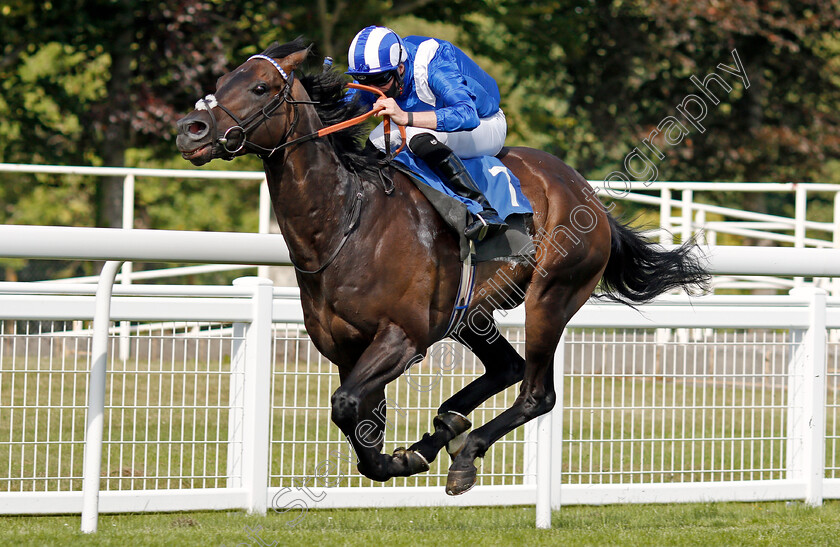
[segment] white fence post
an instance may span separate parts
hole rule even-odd
[[[554,362],[554,380],[556,396],[556,404],[552,411],[551,434],[551,474],[550,478],[551,490],[551,508],[558,511],[561,507],[562,466],[564,454],[562,445],[563,435],[564,409],[565,405],[564,396],[565,374],[565,350],[567,333],[565,330],[555,351]]]
[[[671,201],[672,197],[670,188],[664,187],[661,190],[660,215],[660,231],[659,242],[663,245],[669,245],[673,243],[671,215],[672,213],[672,205]]]
[[[834,195],[833,222],[833,232],[832,234],[833,248],[836,249],[840,248],[840,191]],[[840,295],[840,278],[834,277],[836,278],[832,278],[831,287],[831,295],[836,296]]]
[[[246,345],[245,340],[248,325],[244,323],[233,323],[233,343],[230,374],[229,391],[228,433],[226,483],[227,488],[240,488],[244,486],[243,481],[244,410],[245,400]]]
[[[692,216],[693,190],[685,189],[682,191],[681,230],[681,242],[684,243],[689,240],[693,233]]]
[[[123,197],[122,228],[129,230],[134,228],[135,182],[135,178],[133,174],[129,174],[124,178],[123,189]],[[119,357],[121,361],[125,361],[129,358],[130,352],[130,322],[120,322],[120,331]],[[132,284],[133,263],[129,261],[123,263],[121,284],[125,286]]]
[[[691,238],[693,233],[692,226],[692,213],[693,191],[689,189],[683,189],[681,199],[681,244],[685,244]],[[685,344],[690,341],[690,331],[687,329],[677,329],[674,333],[676,340],[680,343]],[[674,292],[678,294],[686,291],[678,290]]]
[[[97,286],[89,378],[87,418],[86,422],[83,470],[83,503],[81,519],[81,532],[92,533],[97,531],[98,519],[104,420],[104,407],[108,350],[108,337],[110,322],[110,309],[112,290],[116,275],[121,265],[121,261],[107,261],[102,269]]]
[[[231,392],[231,403],[241,404],[241,415],[231,408],[231,419],[242,418],[238,425],[231,422],[231,429],[241,428],[237,435],[241,442],[241,461],[234,463],[232,468],[236,470],[241,478],[241,483],[248,493],[247,509],[249,513],[265,514],[267,509],[269,465],[269,444],[271,415],[272,313],[273,287],[270,280],[257,277],[245,277],[234,280],[234,285],[253,288],[253,310],[252,321],[244,328],[244,338],[232,362],[232,370],[241,370],[241,395]],[[235,386],[240,386],[237,382],[231,375]]]
[[[797,248],[805,248],[806,228],[805,224],[807,216],[807,189],[802,185],[798,183],[795,187],[795,213],[794,236],[794,246]],[[799,276],[793,278],[796,287],[804,285],[804,278]]]
[[[536,421],[537,437],[537,473],[538,479],[536,487],[536,529],[551,529],[551,479],[552,469],[551,430],[553,411],[538,417]]]
[[[259,201],[259,217],[258,232],[262,234],[267,234],[271,233],[270,227],[271,221],[271,211],[272,205],[267,181],[263,180],[260,184]],[[269,274],[269,266],[263,265],[258,265],[258,276],[262,278],[268,278]]]
[[[561,337],[555,352],[552,373],[556,399],[555,407],[548,413],[537,418],[535,427],[537,431],[536,510],[536,529],[550,529],[552,517],[551,513],[554,503],[554,464],[561,454],[561,450],[555,450],[555,428],[553,424],[558,421],[562,422],[563,390],[563,373],[565,349],[565,332]],[[559,478],[560,468],[555,470]]]
[[[708,245],[709,243],[709,230],[705,229],[706,221],[706,213],[703,209],[698,209],[695,214],[694,226],[697,228],[692,232],[699,244]]]
[[[538,480],[538,475],[537,456],[539,449],[538,426],[538,420],[532,420],[523,425],[523,484],[537,485]]]
[[[803,287],[791,290],[791,295],[808,297],[809,303],[809,328],[804,331],[800,330],[792,331],[791,360],[788,373],[788,428],[787,451],[787,478],[805,481],[805,501],[808,505],[819,506],[823,501],[823,482],[825,478],[825,442],[826,428],[825,424],[826,368],[826,290],[812,287]]]

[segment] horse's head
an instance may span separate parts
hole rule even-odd
[[[198,101],[193,111],[177,122],[178,133],[176,144],[183,157],[196,165],[202,165],[216,158],[229,159],[250,152],[270,154],[276,146],[287,139],[294,130],[297,116],[289,116],[294,79],[294,71],[310,52],[305,48],[280,58],[274,58],[265,54],[255,55],[231,72],[223,76],[217,81],[216,92]]]

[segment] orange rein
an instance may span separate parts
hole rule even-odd
[[[317,133],[317,137],[322,137],[360,123],[383,110],[380,108],[350,119],[321,129]],[[372,92],[384,98],[384,93],[377,88],[355,83],[347,83],[346,87]],[[390,153],[389,139],[390,141],[390,116],[385,115],[383,120],[384,124],[384,132],[386,139],[386,152]],[[400,146],[393,156],[395,156],[401,152],[406,144],[406,132],[404,126],[398,124],[398,126],[402,141]]]

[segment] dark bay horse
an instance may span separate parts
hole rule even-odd
[[[555,403],[553,356],[566,323],[587,300],[600,281],[603,296],[628,303],[644,302],[675,287],[702,288],[709,278],[687,244],[669,251],[658,247],[610,216],[582,175],[552,155],[529,148],[504,148],[498,157],[518,178],[534,209],[534,260],[494,260],[478,264],[474,297],[465,319],[452,337],[468,346],[484,365],[485,373],[442,404],[433,424],[435,430],[408,448],[383,455],[384,389],[427,353],[428,347],[445,336],[459,284],[461,269],[458,238],[409,179],[362,151],[362,129],[354,127],[323,138],[307,138],[324,127],[360,114],[357,104],[344,100],[344,76],[331,70],[297,79],[293,73],[309,54],[304,42],[298,40],[270,48],[219,79],[215,95],[199,101],[195,110],[178,122],[177,145],[184,158],[196,165],[253,152],[263,159],[274,210],[295,265],[307,331],[319,351],[338,366],[341,384],[332,397],[332,420],[353,443],[361,474],[378,481],[425,471],[445,445],[453,458],[445,490],[452,495],[467,491],[476,481],[475,459],[482,457],[494,442],[521,424],[549,411]],[[500,334],[492,318],[492,310],[514,307],[524,302],[526,338],[524,360]],[[481,427],[466,434],[471,425],[466,416],[488,398],[521,381],[519,394],[512,406]]]

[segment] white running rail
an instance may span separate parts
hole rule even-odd
[[[676,233],[684,240],[694,235],[701,241],[715,246],[719,234],[728,234],[742,238],[763,239],[800,248],[840,248],[840,185],[816,183],[769,183],[695,182],[664,181],[649,183],[635,181],[625,187],[621,184],[590,181],[600,197],[631,201],[659,208],[660,225],[657,231],[660,243],[671,244]],[[137,180],[152,178],[199,178],[211,180],[244,180],[265,181],[264,173],[247,171],[218,171],[187,169],[157,169],[8,164],[0,163],[0,173],[21,173],[96,176],[118,176],[124,178],[123,229],[134,228],[134,193]],[[794,194],[795,217],[772,215],[713,205],[703,202],[703,194],[721,192]],[[783,289],[801,285],[802,280],[767,277],[746,279],[742,276],[723,276],[715,280],[715,289],[741,288],[750,289],[774,288]],[[130,261],[126,263],[118,278],[122,284],[130,284],[132,280],[152,279],[209,272],[224,271],[232,268],[218,265],[193,266],[183,271],[172,269],[133,273]],[[808,198],[818,194],[830,196],[834,203],[833,216],[831,222],[808,220]],[[259,233],[270,233],[270,203],[266,184],[260,184]],[[840,296],[840,287],[818,282],[834,294]],[[717,215],[724,220],[707,220],[707,215]],[[266,266],[261,266],[258,275],[267,276]],[[91,282],[89,278],[67,280],[73,282]],[[808,238],[807,230],[815,234]]]
[[[109,275],[100,276],[99,302],[92,298],[88,287],[33,284],[21,295],[21,284],[3,284],[2,319],[95,320],[92,346],[84,490],[80,499],[74,490],[52,493],[20,491],[0,494],[0,507],[6,512],[73,512],[81,506],[83,531],[95,532],[100,496],[99,465],[95,465],[104,442],[98,428],[104,418],[108,330],[111,321],[208,321],[233,323],[229,402],[221,403],[230,415],[227,446],[227,471],[199,474],[195,477],[227,477],[227,486],[193,489],[163,488],[105,492],[109,511],[243,507],[257,513],[278,505],[291,488],[270,486],[271,477],[290,477],[284,471],[273,472],[274,459],[266,460],[268,450],[284,450],[267,434],[278,415],[265,407],[271,399],[271,386],[297,379],[314,355],[302,362],[300,350],[281,372],[272,360],[271,323],[301,324],[300,304],[272,292],[263,281],[243,282],[232,288],[134,287],[116,299],[107,313],[112,278],[119,260],[285,264],[289,259],[278,235],[236,234],[16,226],[0,226],[0,256],[94,260],[113,258],[106,266]],[[447,499],[437,487],[376,488],[365,486],[338,486],[313,495],[320,508],[387,503],[430,504],[538,503],[539,526],[550,522],[549,506],[559,507],[561,490],[566,501],[608,503],[626,498],[638,501],[663,501],[713,499],[777,499],[801,497],[816,505],[825,497],[840,496],[835,479],[825,479],[824,445],[837,434],[824,432],[826,376],[836,378],[836,372],[826,371],[825,328],[840,328],[840,308],[827,304],[824,291],[808,288],[802,293],[780,297],[714,297],[688,300],[673,296],[642,308],[642,313],[620,306],[590,303],[574,317],[573,328],[789,329],[790,365],[784,372],[788,431],[771,435],[770,442],[784,443],[775,453],[786,452],[783,475],[736,485],[730,480],[694,481],[676,486],[639,484],[633,480],[593,486],[562,485],[556,463],[563,450],[563,406],[572,413],[575,405],[566,404],[537,423],[540,449],[535,468],[526,463],[527,482],[476,487],[475,495]],[[717,274],[811,276],[840,276],[840,250],[823,249],[707,247],[710,270]],[[312,407],[305,396],[273,406],[284,415]],[[317,438],[321,427],[317,421],[292,434],[289,457],[295,470],[300,434],[313,427]],[[499,317],[501,325],[514,329],[524,324],[520,310]],[[564,356],[558,353],[559,379],[567,369],[570,388],[576,390],[577,370],[561,366]],[[682,412],[716,414],[702,405],[685,407]],[[595,442],[578,435],[569,439],[571,445]],[[642,382],[641,412],[648,412],[647,396]],[[728,387],[732,371],[716,376]],[[751,406],[781,412],[780,404]],[[299,326],[283,340],[299,340]],[[430,476],[441,478],[440,458]],[[523,475],[515,471],[500,471],[500,477]],[[780,473],[772,467],[748,473]],[[422,373],[418,378],[435,380],[439,375]],[[633,376],[629,369],[613,377]],[[192,296],[174,297],[180,290]],[[652,440],[655,447],[667,440]],[[677,412],[673,402],[667,412]],[[725,442],[713,435],[711,442]],[[661,338],[655,344],[669,344]]]

